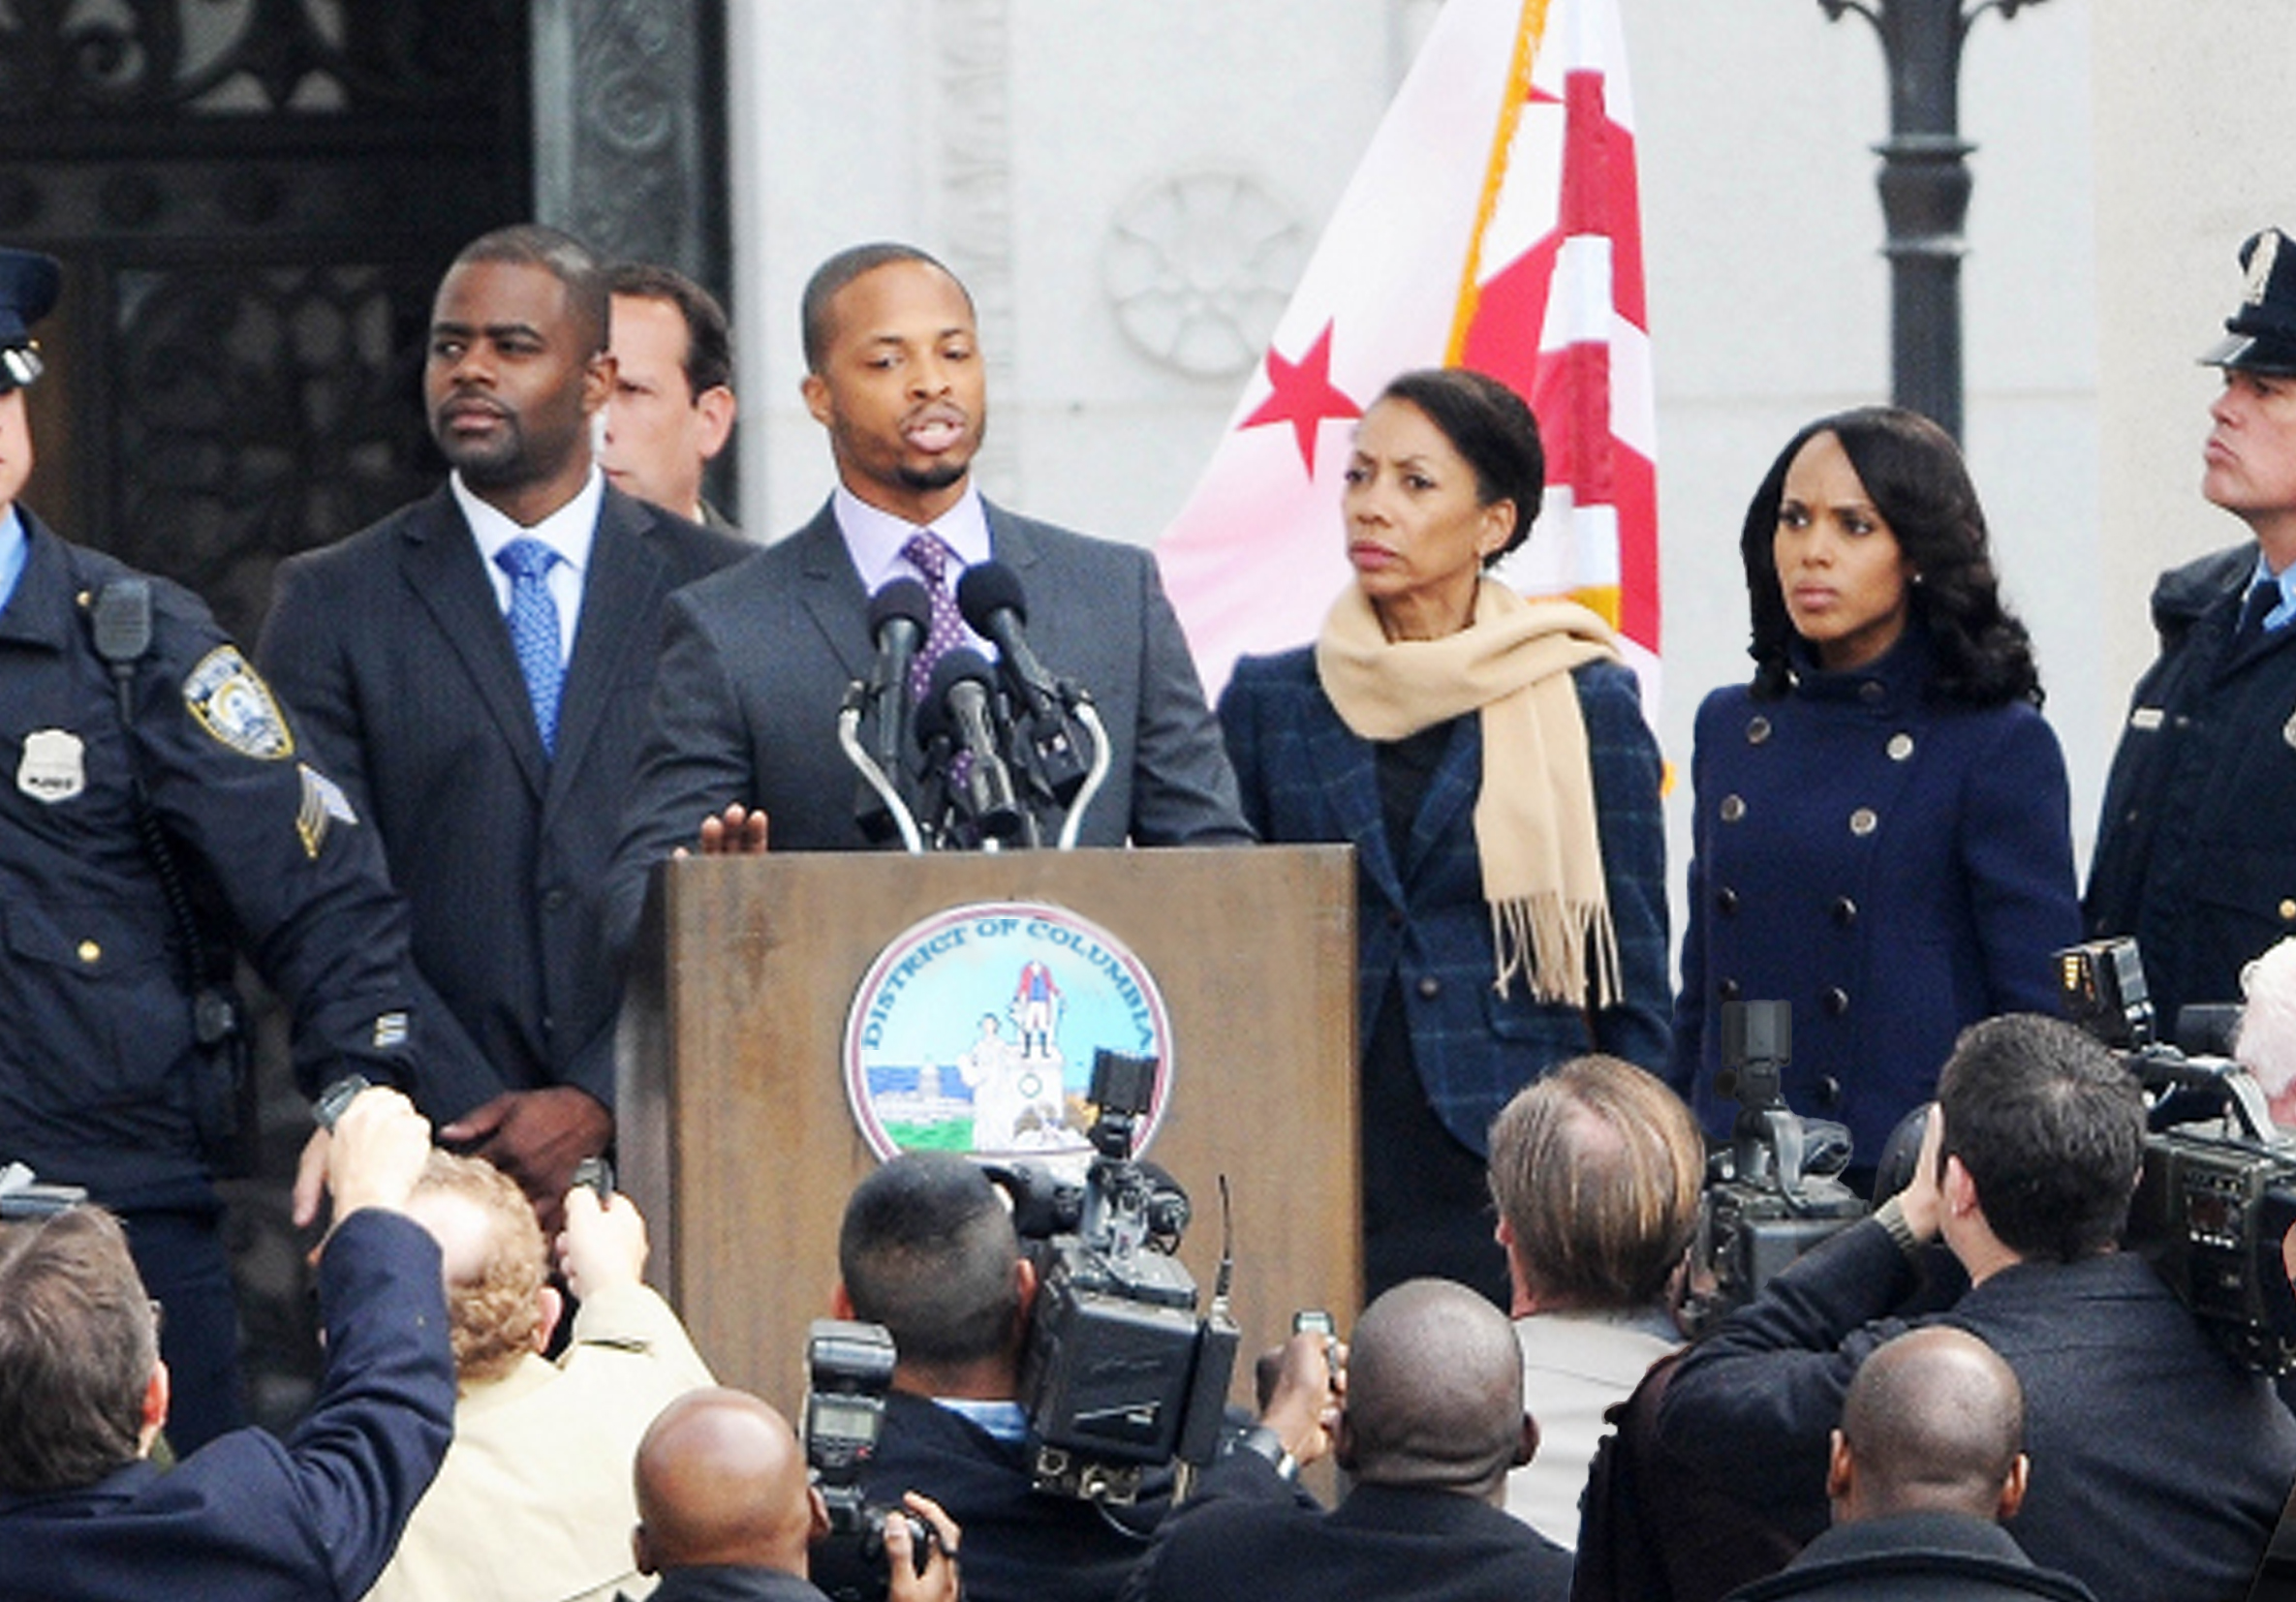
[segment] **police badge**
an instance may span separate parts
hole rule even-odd
[[[224,644],[207,653],[183,681],[183,695],[186,707],[215,740],[250,758],[279,761],[295,755],[293,733],[267,687],[235,647]]]

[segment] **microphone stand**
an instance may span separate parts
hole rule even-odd
[[[1085,813],[1103,786],[1111,766],[1110,742],[1088,692],[1065,681],[1060,687],[1063,701],[1086,732],[1092,753],[1089,769],[1066,814],[1057,844],[1059,850],[1074,849]]]
[[[868,687],[860,680],[851,681],[838,716],[837,734],[839,745],[867,786],[876,793],[900,835],[907,852],[920,855],[925,848],[915,817],[887,774],[864,750],[858,732],[865,702],[870,698]],[[899,693],[896,685],[890,693]]]

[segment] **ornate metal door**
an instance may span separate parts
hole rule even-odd
[[[242,639],[254,635],[280,557],[340,537],[434,484],[440,469],[423,428],[417,384],[430,295],[451,253],[485,229],[532,214],[528,19],[518,0],[14,0],[0,6],[0,241],[49,250],[67,263],[66,301],[44,333],[53,380],[32,390],[41,468],[24,499],[69,536],[192,585]]]

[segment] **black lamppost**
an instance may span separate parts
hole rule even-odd
[[[1830,21],[1851,12],[1870,21],[1881,39],[1890,82],[1890,139],[1874,147],[1884,160],[1877,179],[1887,230],[1885,253],[1892,266],[1892,386],[1895,403],[1927,414],[1957,438],[1961,436],[1963,399],[1959,277],[1971,178],[1965,158],[1974,148],[1958,134],[1958,78],[1963,40],[1978,16],[1995,10],[2005,19],[2040,0],[1983,0],[1965,11],[1961,0],[1817,0]]]

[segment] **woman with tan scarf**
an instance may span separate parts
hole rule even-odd
[[[1249,818],[1267,843],[1351,842],[1358,868],[1360,1094],[1367,1298],[1412,1275],[1437,1274],[1477,1286],[1505,1308],[1512,1301],[1484,1179],[1487,1124],[1516,1090],[1565,1059],[1598,1049],[1657,1068],[1665,1063],[1669,995],[1659,757],[1610,630],[1595,613],[1568,601],[1527,601],[1483,571],[1527,537],[1543,490],[1543,453],[1532,412],[1505,385],[1462,369],[1402,375],[1367,410],[1356,434],[1342,509],[1354,584],[1337,600],[1315,647],[1239,662],[1219,710]]]

